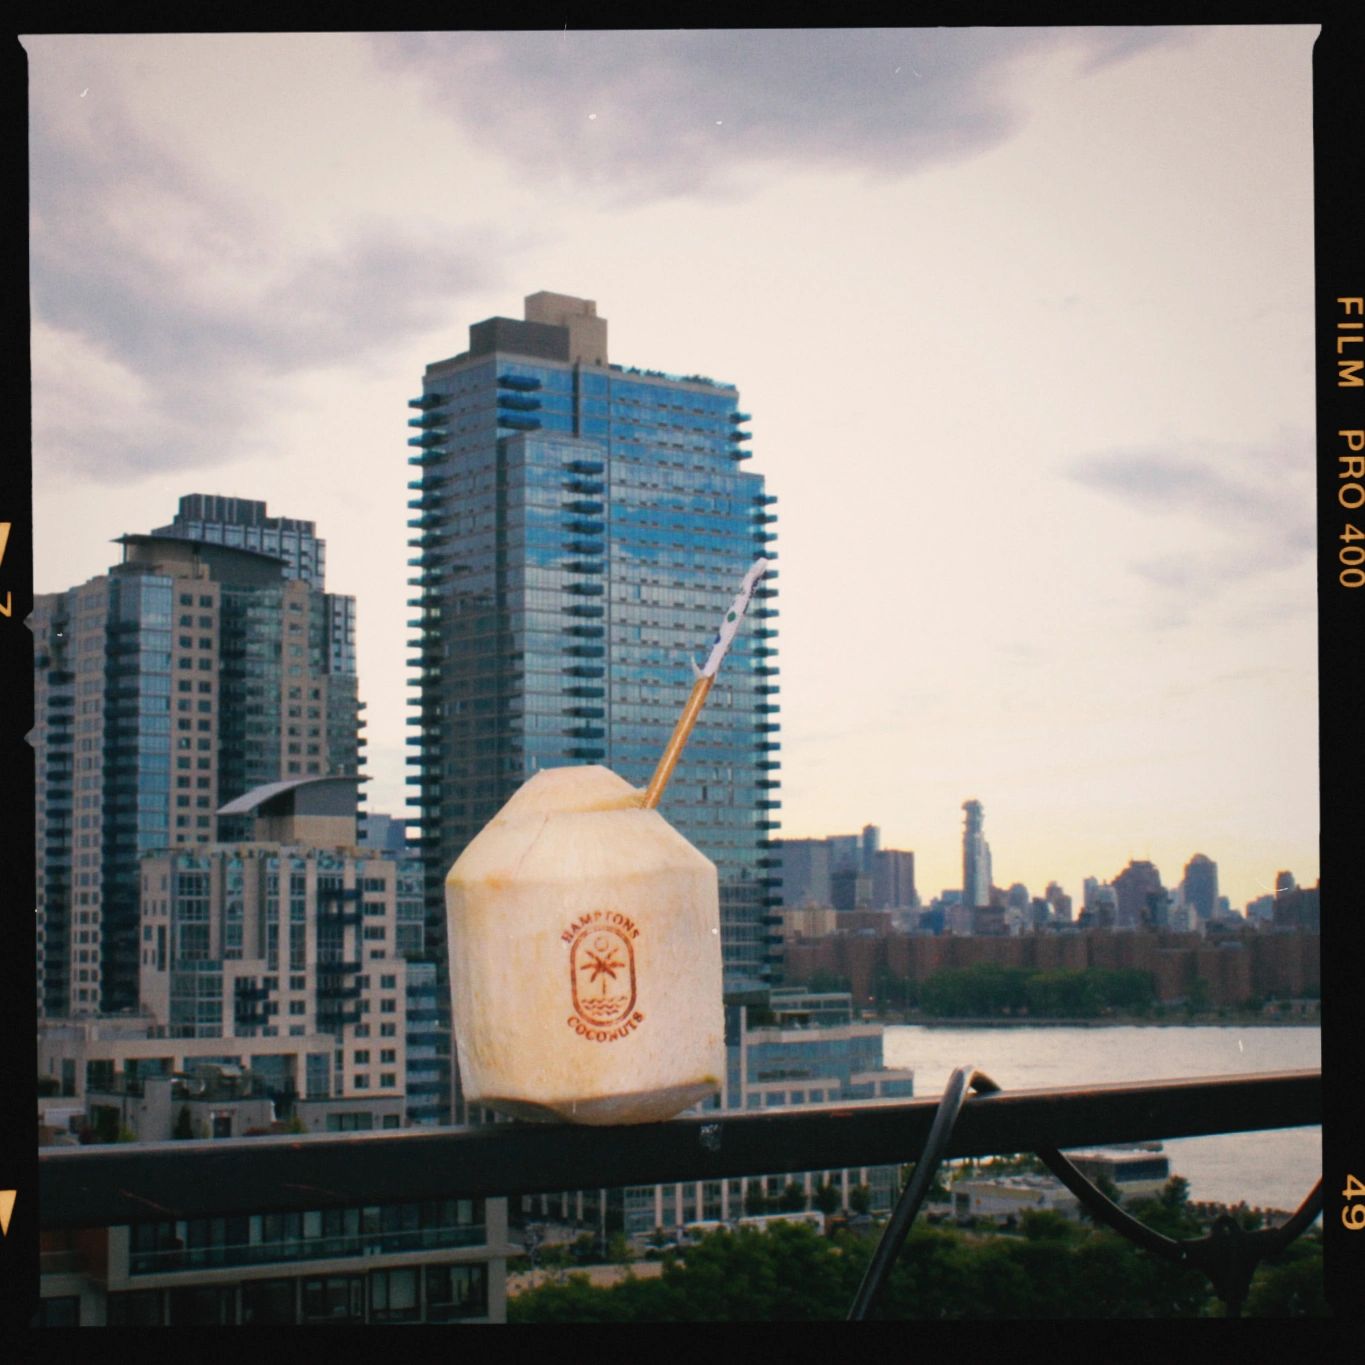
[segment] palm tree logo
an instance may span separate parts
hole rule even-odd
[[[595,924],[585,928],[573,939],[570,949],[570,980],[574,1010],[583,1022],[597,1029],[619,1022],[636,1006],[636,972],[633,946],[624,933],[614,927]]]
[[[606,995],[608,977],[614,982],[616,978],[616,972],[625,966],[624,962],[617,959],[615,947],[611,944],[605,935],[599,935],[591,947],[586,950],[587,961],[578,971],[589,973],[589,984],[602,979],[601,995]]]

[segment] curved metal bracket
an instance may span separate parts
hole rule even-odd
[[[1323,1198],[1320,1178],[1293,1216],[1279,1228],[1248,1231],[1228,1214],[1217,1219],[1206,1236],[1199,1239],[1173,1239],[1151,1229],[1120,1208],[1082,1174],[1057,1148],[1036,1148],[1036,1154],[1094,1218],[1142,1248],[1169,1261],[1199,1269],[1206,1275],[1220,1299],[1226,1304],[1229,1317],[1238,1317],[1259,1261],[1284,1249],[1312,1224],[1321,1211]]]
[[[1115,1204],[1055,1147],[1037,1147],[1034,1152],[1094,1218],[1139,1247],[1169,1261],[1201,1270],[1226,1306],[1228,1317],[1238,1317],[1257,1266],[1263,1259],[1284,1249],[1309,1227],[1321,1212],[1323,1199],[1321,1178],[1293,1216],[1279,1228],[1248,1231],[1227,1214],[1217,1219],[1206,1236],[1198,1239],[1172,1239],[1140,1222]],[[973,1067],[961,1067],[951,1074],[927,1139],[862,1280],[847,1320],[863,1320],[869,1315],[932,1182],[969,1089],[983,1095],[1001,1091],[994,1081]]]

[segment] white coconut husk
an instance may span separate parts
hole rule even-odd
[[[446,883],[453,1018],[461,1080],[466,1099],[516,1116],[600,1124],[650,1123],[670,1117],[720,1089],[725,1063],[717,876],[715,867],[656,811],[640,807],[643,793],[603,766],[545,769],[525,782],[451,867]]]

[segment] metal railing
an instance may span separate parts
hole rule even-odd
[[[106,1145],[44,1150],[39,1155],[40,1225],[45,1229],[113,1226],[183,1218],[413,1202],[451,1197],[488,1198],[915,1162],[925,1150],[941,1103],[933,1099],[692,1116],[622,1129],[518,1122],[473,1127]],[[939,1157],[950,1159],[1316,1125],[1322,1122],[1322,1082],[1319,1070],[979,1094],[964,1099]]]

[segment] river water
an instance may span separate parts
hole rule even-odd
[[[1005,1090],[1014,1090],[1318,1068],[1321,1064],[1321,1031],[1316,1027],[1162,1026],[1073,1027],[1069,1026],[975,1027],[892,1025],[885,1032],[884,1057],[886,1066],[914,1068],[916,1097],[940,1095],[952,1071],[959,1066],[977,1066]],[[1191,1199],[1294,1211],[1321,1174],[1321,1128],[1313,1127],[1169,1140],[1164,1144],[1173,1172],[1189,1180]]]

